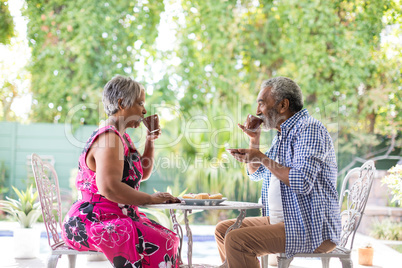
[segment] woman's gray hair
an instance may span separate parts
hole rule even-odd
[[[303,108],[303,97],[302,92],[298,84],[292,80],[286,77],[275,77],[268,80],[262,81],[261,89],[265,89],[267,87],[271,87],[271,93],[275,100],[276,104],[285,99],[289,99],[289,110],[295,113],[299,111]]]
[[[109,117],[110,116],[116,113],[119,109],[119,105],[118,100],[120,99],[122,100],[120,105],[124,108],[132,107],[134,103],[140,96],[142,91],[145,91],[144,87],[139,83],[129,77],[125,77],[120,75],[114,77],[104,86],[103,97],[102,101],[103,101],[105,111]]]

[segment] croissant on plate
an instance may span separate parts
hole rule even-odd
[[[195,193],[188,193],[190,194],[185,194],[184,193],[183,198],[188,199],[222,199],[223,195],[219,193],[215,194],[203,193],[193,194]]]

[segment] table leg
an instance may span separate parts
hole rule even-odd
[[[174,209],[170,209],[170,213],[173,225],[173,228],[180,240],[179,245],[179,250],[178,262],[179,266],[183,264],[181,256],[182,247],[183,237],[183,232],[181,227],[177,220],[176,216],[175,211]]]
[[[225,237],[231,230],[239,228],[241,226],[242,222],[246,215],[246,210],[242,209],[243,210],[239,210],[240,212],[235,223],[228,228],[225,234]],[[225,259],[224,263],[220,266],[218,267],[223,268],[227,267],[227,260]]]
[[[184,210],[184,219],[186,227],[187,234],[188,240],[188,267],[191,268],[192,266],[192,245],[193,243],[192,238],[192,234],[191,230],[189,226],[189,223],[187,215],[188,211],[189,213],[193,212],[190,210]]]

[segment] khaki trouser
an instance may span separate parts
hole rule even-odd
[[[226,230],[236,221],[235,219],[223,221],[216,226],[215,233],[215,238],[217,242],[220,256],[223,262],[227,258],[228,264],[230,268],[256,268],[260,267],[257,257],[268,254],[281,253],[285,252],[285,227],[283,222],[281,223],[271,225],[269,221],[269,217],[248,217],[244,219],[240,228],[232,230],[225,236]],[[323,253],[332,251],[337,246],[329,240],[325,240],[314,252],[317,253]]]

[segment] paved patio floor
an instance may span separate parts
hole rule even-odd
[[[358,265],[357,256],[357,248],[369,242],[373,245],[374,251],[374,262],[372,267],[379,268],[393,268],[402,267],[402,254],[383,244],[383,243],[372,238],[358,233],[355,239],[354,249],[352,253],[354,268],[363,268],[369,266],[364,266]],[[33,268],[46,267],[46,261],[49,251],[46,238],[41,238],[41,248],[39,256],[34,259],[15,259],[13,251],[13,237],[4,235],[0,237],[0,267],[15,268]],[[213,264],[216,265],[220,264],[220,260],[215,242],[208,238],[208,241],[194,241],[193,249],[193,263]],[[107,261],[94,261],[88,260],[88,255],[82,255],[77,258],[76,268],[109,268],[113,266]],[[321,268],[321,261],[317,259],[295,258],[292,262],[290,268]],[[209,238],[213,234],[214,226],[192,226],[193,235],[209,235]],[[14,223],[0,222],[0,231],[11,230],[17,226]],[[58,268],[68,268],[68,260],[66,255],[59,259]],[[338,259],[331,259],[330,268],[341,268],[342,266]],[[187,246],[184,242],[183,253],[183,262],[187,262]],[[44,229],[44,225],[37,225],[36,228]]]

